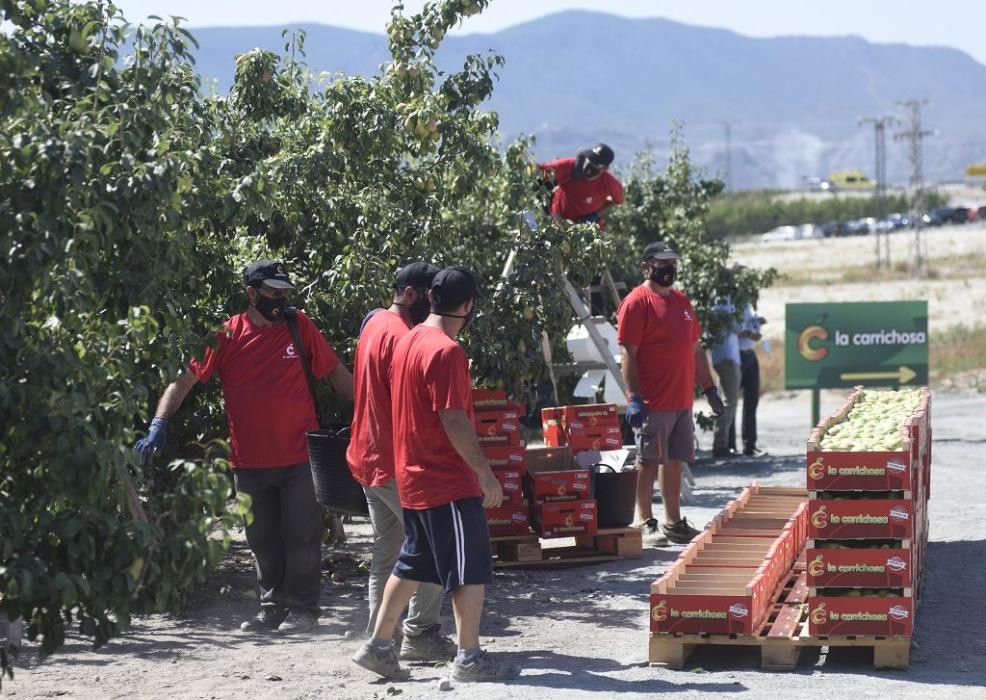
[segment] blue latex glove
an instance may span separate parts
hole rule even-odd
[[[717,387],[713,386],[705,390],[704,394],[713,413],[717,417],[721,416],[726,409],[718,391]]]
[[[647,415],[647,411],[643,399],[640,395],[634,394],[629,397],[626,415],[626,422],[632,428],[637,429],[641,428]]]
[[[149,465],[155,455],[163,450],[167,437],[167,428],[168,424],[167,419],[160,417],[155,417],[152,421],[149,427],[148,434],[144,437],[138,440],[133,449],[139,454],[141,464],[145,466]]]

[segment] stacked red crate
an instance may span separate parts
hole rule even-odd
[[[821,451],[819,443],[826,430],[845,416],[865,392],[858,386],[841,409],[818,424],[808,441],[806,480],[811,497],[809,503],[809,541],[806,553],[809,595],[809,632],[814,635],[912,635],[917,595],[920,589],[927,538],[927,505],[930,470],[930,392],[923,388],[917,411],[902,424],[901,449],[894,451]]]
[[[716,517],[688,546],[664,575],[651,586],[651,631],[656,634],[679,633],[699,633],[754,634],[768,615],[774,591],[788,573],[803,547],[806,528],[806,498],[803,490],[774,487],[761,487],[755,483],[748,487]]]
[[[483,452],[502,487],[504,498],[500,507],[487,509],[487,520],[492,537],[523,535],[530,533],[528,509],[523,500],[523,482],[526,471],[525,452],[520,436],[519,418],[522,414],[522,407],[508,400],[503,390],[473,389],[474,426]]]
[[[596,501],[590,497],[591,475],[588,469],[577,468],[571,450],[566,446],[528,449],[527,454],[528,469],[525,481],[525,494],[530,504],[532,526],[541,537],[546,538],[595,535],[597,531],[597,520]]]
[[[616,404],[586,404],[542,409],[542,425],[545,443],[548,447],[569,446],[573,453],[589,450],[610,450],[622,448],[622,436]]]

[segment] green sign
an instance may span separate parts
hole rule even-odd
[[[898,302],[800,303],[786,305],[785,354],[785,384],[787,389],[814,389],[849,387],[857,385],[878,386],[920,386],[928,383],[928,314],[926,301]]]

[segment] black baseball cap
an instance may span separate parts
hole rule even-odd
[[[432,294],[444,308],[451,308],[459,306],[467,301],[481,296],[474,275],[469,269],[459,266],[453,266],[442,269],[435,275],[431,285]]]
[[[597,166],[604,166],[608,167],[612,164],[615,155],[612,149],[604,143],[600,143],[592,148],[587,150],[586,155],[589,162]]]
[[[644,249],[642,257],[643,261],[654,260],[662,261],[669,260],[677,260],[679,255],[667,244],[663,241],[656,241],[648,244]]]
[[[245,269],[244,274],[245,284],[252,285],[266,284],[275,289],[296,289],[290,281],[283,262],[265,259],[254,262]]]
[[[409,287],[420,288],[430,288],[435,276],[441,269],[432,264],[418,261],[409,263],[398,270],[396,278],[396,289],[399,290]]]

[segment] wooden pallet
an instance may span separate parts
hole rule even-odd
[[[854,636],[809,636],[808,631],[808,612],[806,603],[809,593],[803,560],[795,564],[787,578],[779,585],[769,614],[755,635],[670,634],[652,633],[650,637],[649,658],[651,665],[683,669],[692,651],[699,646],[755,646],[761,649],[761,667],[766,670],[793,670],[796,666],[802,649],[809,647],[829,647],[840,646],[872,648],[874,669],[907,669],[909,662],[910,637]]]
[[[627,559],[641,559],[643,551],[641,531],[637,528],[600,529],[596,535],[574,537],[575,544],[557,546],[552,539],[543,540],[533,533],[521,536],[491,538],[494,557],[494,568],[542,567],[548,568],[574,566]]]

